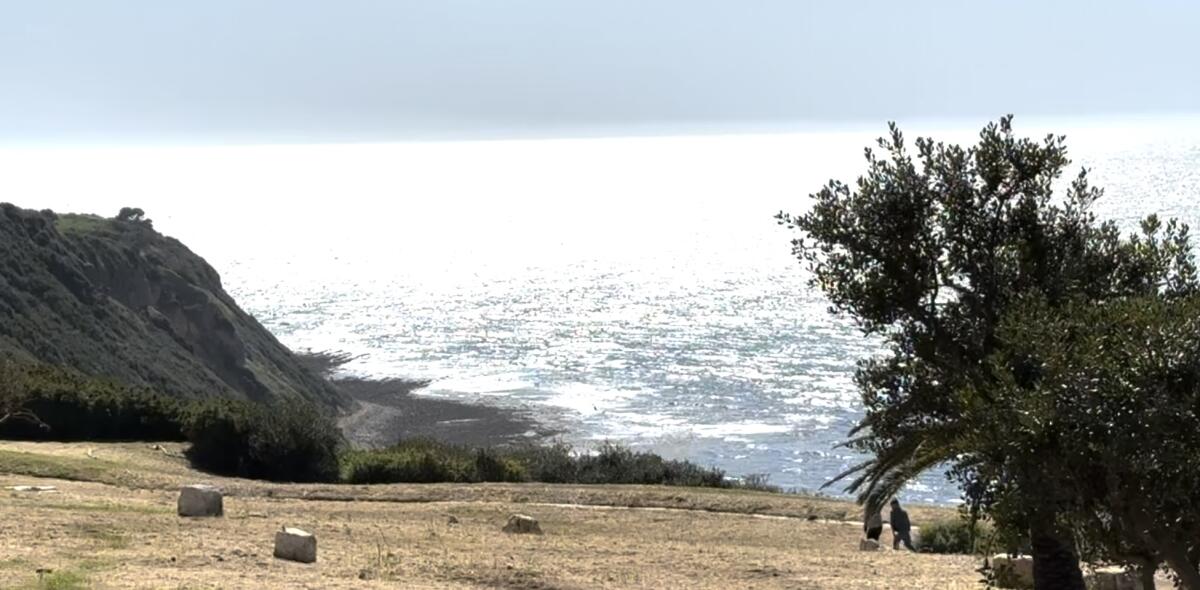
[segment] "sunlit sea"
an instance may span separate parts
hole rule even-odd
[[[354,375],[432,379],[421,395],[527,409],[575,444],[591,445],[608,440],[720,467],[732,475],[767,474],[772,484],[814,490],[860,457],[836,446],[862,415],[852,376],[857,360],[882,352],[878,342],[863,337],[846,318],[834,317],[790,253],[790,234],[771,219],[778,210],[804,211],[809,195],[831,177],[850,181],[863,169],[862,150],[880,130],[783,134],[313,146],[2,151],[0,161],[15,164],[0,182],[0,198],[30,207],[115,213],[121,205],[141,206],[163,232],[181,239],[217,267],[234,298],[293,349],[340,350],[362,356],[344,369]],[[1074,157],[1108,193],[1095,210],[1129,228],[1146,213],[1200,222],[1200,126],[1194,118],[1164,120],[1035,122],[1017,131],[1040,136],[1048,131],[1065,132]],[[934,471],[910,485],[905,495],[912,501],[954,502],[959,490]],[[974,133],[956,126],[915,125],[910,132],[969,142]]]

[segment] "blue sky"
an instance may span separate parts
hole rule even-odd
[[[449,137],[623,134],[656,129],[696,132],[714,128],[766,128],[863,123],[878,129],[886,119],[988,119],[1010,111],[1022,117],[1194,113],[1200,111],[1200,3],[1182,0],[1118,1],[874,1],[812,2],[772,0],[606,0],[246,1],[165,2],[160,0],[0,0],[0,141],[9,144],[383,141]]]

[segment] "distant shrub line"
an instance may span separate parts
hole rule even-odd
[[[48,365],[18,365],[0,362],[0,394],[7,398],[4,405],[23,408],[41,421],[11,420],[0,424],[0,439],[74,441],[189,441],[188,458],[195,467],[213,473],[258,479],[301,482],[336,481],[339,472],[338,453],[344,442],[334,422],[304,402],[266,405],[226,398],[182,399],[128,386],[111,380],[86,377],[72,371]]]
[[[652,484],[775,490],[760,477],[737,481],[728,480],[723,471],[606,443],[591,453],[577,453],[567,444],[478,449],[421,439],[404,441],[389,448],[374,450],[350,450],[333,420],[302,401],[266,405],[224,398],[195,400],[181,399],[128,387],[114,381],[92,378],[52,366],[19,366],[0,363],[0,382],[8,405],[21,407],[34,413],[49,429],[28,421],[0,422],[0,439],[76,441],[190,441],[188,457],[195,468],[218,474],[275,481],[368,483],[503,482],[528,482],[596,484]]]
[[[595,453],[574,453],[571,446],[564,444],[507,448],[475,449],[426,440],[409,440],[385,449],[347,452],[342,457],[342,480],[351,483],[450,482],[512,482],[533,481],[549,483],[608,484],[650,484],[710,487],[727,487],[733,485],[719,469],[701,467],[691,462],[665,459],[655,454],[637,451],[609,443],[602,444]]]

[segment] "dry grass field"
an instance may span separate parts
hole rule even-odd
[[[356,486],[276,484],[215,477],[191,471],[179,456],[179,445],[118,444],[0,443],[0,588],[475,588],[514,589],[655,588],[924,589],[981,588],[973,557],[921,555],[900,551],[859,553],[857,511],[853,504],[822,498],[740,491],[639,486],[567,486],[535,484],[401,485]],[[184,519],[175,515],[176,490],[184,483],[214,483],[226,491],[224,519]],[[272,536],[282,525],[304,528],[318,536],[319,560],[312,566],[273,559]],[[544,536],[503,534],[499,529],[513,512],[539,518]],[[917,523],[954,516],[952,509],[914,506],[910,512]],[[51,492],[17,492],[7,488],[18,485],[55,485]]]

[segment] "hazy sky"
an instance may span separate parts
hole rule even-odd
[[[714,127],[783,128],[800,124],[880,123],[891,118],[989,118],[1009,111],[1025,117],[1200,112],[1200,2],[1189,0],[992,1],[610,0],[379,0],[209,0],[190,2],[155,0],[0,0],[0,142],[7,144],[374,141],[467,136],[618,134],[665,129],[696,131]]]

